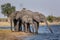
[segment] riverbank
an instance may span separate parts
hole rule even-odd
[[[10,26],[10,23],[8,22],[0,22],[0,25],[1,27],[6,26]],[[48,22],[48,25],[60,25],[60,22],[51,22],[53,23]],[[38,23],[43,26],[47,24],[44,23]]]
[[[0,40],[18,40],[17,36],[18,38],[19,36],[22,37],[31,36],[32,34],[31,33],[19,32],[13,32],[9,30],[0,30]],[[22,40],[21,37],[20,39]]]
[[[48,25],[60,25],[60,22],[48,22]],[[43,26],[47,24],[45,23],[38,23]]]
[[[0,22],[0,26],[10,26],[10,23],[8,22]]]

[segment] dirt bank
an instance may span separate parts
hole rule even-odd
[[[31,33],[20,32],[12,32],[9,30],[0,30],[0,40],[18,40],[17,36],[23,37],[26,36],[31,36],[33,34]],[[20,39],[22,40],[21,37]]]

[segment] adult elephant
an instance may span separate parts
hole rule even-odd
[[[33,12],[29,10],[27,10],[24,8],[25,9],[21,12],[26,12],[23,14],[27,14],[31,16],[34,22],[35,27],[36,31],[36,33],[38,33],[39,23],[43,21],[44,22],[45,22],[47,26],[48,26],[47,20],[45,16],[42,14],[38,12]],[[53,33],[50,27],[48,27],[50,31],[52,32],[50,33]]]
[[[22,17],[23,21],[24,21],[24,15],[25,15],[25,18],[29,18],[29,17],[26,16],[27,15],[30,16],[30,18],[32,18],[35,25],[36,33],[38,33],[38,28],[39,28],[39,22],[44,21],[47,24],[47,20],[46,20],[46,17],[44,15],[37,12],[33,12],[29,10],[23,9],[23,10],[21,10],[21,12],[19,12],[19,14],[17,14],[16,19],[21,19]],[[26,19],[25,22],[22,23],[26,24]],[[52,33],[52,30],[48,27]],[[27,25],[24,25],[26,27]],[[19,16],[18,16],[19,15]],[[25,29],[26,29],[26,28]]]
[[[30,30],[30,25],[32,23],[31,21],[33,21],[30,15],[28,15],[26,12],[23,13],[23,11],[17,11],[12,13],[12,14],[10,15],[11,29],[12,30],[12,23],[14,23],[14,31],[22,31],[22,27],[21,26],[22,26],[22,24],[24,25],[24,30],[25,32],[31,32],[31,30]],[[26,18],[26,20],[24,18]],[[27,19],[29,19],[27,20]],[[28,21],[26,22],[26,21]],[[27,15],[27,16],[26,15]],[[28,16],[28,17],[27,17]]]
[[[22,23],[24,27],[24,31],[27,32],[31,32],[30,25],[31,23],[33,26],[33,21],[32,16],[28,14],[25,10],[24,8],[23,10],[22,10],[16,15],[16,19],[21,19],[22,21],[21,25]]]
[[[12,25],[14,25],[14,31],[17,31],[15,32],[22,30],[18,28],[22,27],[21,26],[21,21],[18,17],[17,19],[16,17],[18,13],[19,15],[20,11],[16,11],[12,13],[11,13],[10,17],[9,17],[11,25],[11,32],[12,30]],[[19,25],[20,25],[20,26],[19,27]]]
[[[37,23],[36,30],[38,30],[39,27],[39,25],[38,26],[39,22],[45,22],[45,23],[52,34],[53,33],[52,29],[48,25],[46,17],[42,13],[39,13],[39,12],[34,12],[33,18],[34,17],[34,18],[38,23]],[[36,32],[37,32],[37,31]]]
[[[33,26],[33,20],[31,16],[27,14],[25,14],[24,16],[23,14],[22,21],[22,22],[25,26],[25,32],[31,32],[30,25],[31,23]]]

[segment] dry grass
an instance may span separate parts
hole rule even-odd
[[[0,26],[10,26],[10,23],[8,22],[0,22]]]
[[[30,33],[18,32],[12,32],[9,30],[0,30],[0,40],[19,40],[15,37],[20,36],[29,36],[30,34]]]

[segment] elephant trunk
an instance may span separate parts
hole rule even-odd
[[[45,22],[47,26],[51,33],[53,33],[52,29],[50,28],[46,19],[45,18]]]

